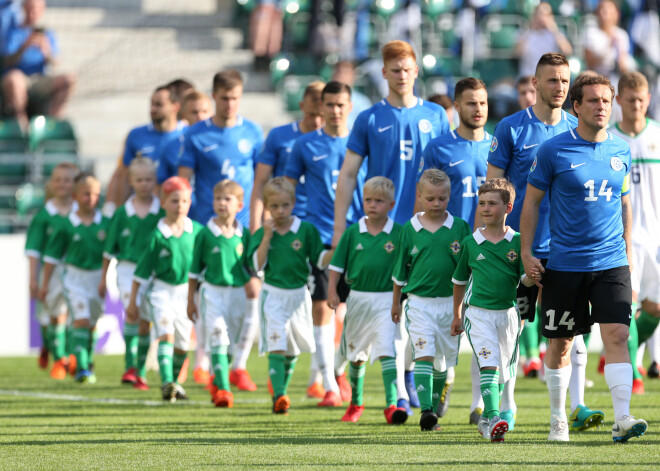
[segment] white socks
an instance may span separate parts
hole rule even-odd
[[[255,335],[259,322],[258,315],[258,298],[251,299],[247,299],[246,311],[241,330],[239,340],[234,350],[232,365],[232,370],[242,369],[246,369],[247,361],[251,350]]]
[[[334,374],[334,355],[335,349],[334,340],[335,328],[333,319],[330,323],[320,326],[314,326],[314,335],[316,346],[316,351],[315,355],[317,360],[318,367],[321,373],[324,388],[326,392],[331,391],[339,393],[339,389]]]
[[[470,370],[472,390],[472,403],[469,411],[473,411],[477,408],[481,408],[483,410],[484,405],[482,396],[481,392],[480,381],[480,373],[478,365],[476,359],[473,354],[471,357],[471,365]]]
[[[321,383],[322,379],[320,375],[316,353],[311,355],[310,368],[310,374],[308,386],[310,386],[316,383]]]
[[[570,380],[572,368],[570,364],[568,366],[558,369],[552,369],[545,365],[545,377],[550,399],[551,411],[551,417],[556,416],[560,421],[567,422],[567,417],[565,409],[566,394]]]
[[[587,350],[582,334],[575,337],[570,354],[571,358],[572,371],[569,383],[570,405],[572,412],[578,405],[585,405],[584,400],[585,381],[587,361]]]
[[[451,384],[454,382],[455,378],[455,367],[448,367],[447,370],[446,384]]]
[[[501,398],[501,402],[500,411],[503,412],[511,409],[515,415],[517,408],[514,398],[514,392],[516,381],[517,376],[512,376],[504,385]]]
[[[606,364],[604,370],[605,379],[611,393],[615,418],[615,420],[619,420],[624,416],[630,415],[629,408],[632,391],[632,382],[633,376],[632,365],[629,363],[617,363],[613,364]]]
[[[660,329],[656,329],[654,334],[649,338],[645,344],[648,345],[649,356],[652,362],[660,363]],[[641,362],[637,364],[641,364]]]
[[[205,346],[206,342],[206,337],[203,326],[203,320],[201,315],[200,315],[194,325],[195,330],[196,340],[197,346],[195,354],[195,362],[194,369],[200,368],[204,370],[209,371],[209,365],[210,363],[208,355],[207,355]]]

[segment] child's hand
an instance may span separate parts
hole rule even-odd
[[[464,331],[463,326],[463,322],[461,318],[459,318],[455,317],[452,323],[451,328],[451,335],[453,336],[457,336],[459,335]]]
[[[37,298],[40,302],[44,303],[46,302],[46,298],[48,294],[48,287],[45,285],[39,290]]]
[[[264,233],[264,237],[262,238],[269,240],[272,238],[274,229],[274,222],[272,218],[268,218],[270,219],[265,220],[263,225]]]
[[[195,303],[188,303],[187,312],[188,317],[192,322],[196,322],[198,318],[198,314],[197,309]]]
[[[135,303],[130,303],[128,307],[126,309],[126,313],[127,319],[138,319],[139,317],[139,311]]]
[[[337,308],[340,303],[340,299],[338,294],[337,293],[336,289],[329,288],[328,291],[327,300],[327,304],[332,310],[337,309]]]
[[[400,323],[401,313],[401,305],[399,304],[393,304],[392,307],[391,311],[392,321],[396,324]]]
[[[107,290],[106,285],[106,280],[102,278],[98,286],[98,293],[101,298],[105,298]]]

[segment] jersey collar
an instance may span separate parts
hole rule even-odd
[[[165,223],[164,218],[159,220],[157,227],[158,229],[165,238],[165,239],[169,239],[173,234],[171,228]],[[184,232],[192,233],[193,229],[193,224],[191,219],[186,218],[184,224]]]
[[[207,226],[214,236],[218,237],[223,234],[222,229],[215,223],[214,218],[210,218],[207,224]],[[235,233],[239,238],[242,237],[244,228],[242,224],[238,220],[234,220]]]
[[[569,130],[574,140],[581,140],[585,142],[588,142],[592,144],[598,144],[599,142],[586,141],[574,130],[578,128],[571,128]],[[605,140],[605,141],[609,140],[613,140],[613,136],[611,132],[608,130],[606,130],[607,136]]]
[[[76,211],[71,211],[69,215],[69,219],[73,226],[77,227],[82,224],[82,221],[78,215],[77,215]],[[99,224],[100,223],[102,219],[102,215],[101,211],[97,210],[95,210],[95,214],[93,219],[93,223],[95,224]]]
[[[293,221],[289,230],[291,232],[295,234],[296,233],[297,233],[300,228],[301,224],[302,221],[296,216],[293,216]]]
[[[411,220],[411,223],[416,232],[419,232],[424,227],[419,220],[419,217],[424,214],[424,212],[420,212],[415,214]],[[447,217],[445,221],[442,226],[451,229],[453,225],[454,219],[452,215],[447,211]]]
[[[44,207],[50,216],[54,216],[59,214],[59,213],[52,199],[50,199],[45,203]],[[69,213],[76,212],[78,209],[78,205],[77,201],[73,200],[72,203]]]
[[[476,242],[480,245],[485,241],[487,240],[481,231],[481,228],[478,228],[474,231],[473,236]],[[507,231],[505,234],[504,239],[508,241],[506,242],[511,242],[515,234],[515,232],[512,228],[508,227],[507,226]]]
[[[368,228],[366,222],[369,216],[364,216],[359,219],[358,223],[359,227],[359,232],[364,233],[368,232]],[[394,221],[388,216],[386,223],[383,228],[381,232],[388,234],[390,234],[393,228]]]
[[[129,199],[125,204],[125,209],[127,217],[131,217],[136,214],[136,210],[133,201],[136,197],[136,195],[132,195]],[[158,197],[154,196],[149,211],[150,214],[158,214],[160,207],[160,201]]]

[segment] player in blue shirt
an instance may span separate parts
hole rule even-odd
[[[299,137],[295,143],[284,170],[284,174],[294,186],[303,174],[308,189],[314,189],[313,197],[308,200],[306,220],[316,227],[324,244],[329,247],[332,240],[335,192],[338,174],[346,154],[346,145],[349,133],[347,122],[352,107],[351,100],[351,89],[348,85],[331,80],[323,89],[321,110],[325,123],[323,128]],[[310,290],[312,297],[312,311],[316,349],[316,360],[323,379],[323,386],[326,392],[323,400],[318,404],[322,407],[339,407],[342,403],[339,386],[335,377],[334,362],[334,328],[333,311],[327,306],[328,270],[321,270],[312,268],[313,285]],[[362,214],[358,191],[355,191],[353,202],[346,216],[354,223]],[[340,294],[343,303],[347,295],[345,283]]]
[[[304,134],[318,129],[323,126],[323,120],[320,113],[321,93],[326,83],[319,81],[314,81],[307,86],[304,92],[303,99],[299,105],[303,115],[301,120],[272,129],[269,133],[263,148],[257,159],[252,195],[250,203],[250,231],[254,232],[261,227],[264,209],[263,204],[263,187],[270,177],[283,176],[287,159],[290,154],[296,139]],[[307,198],[305,189],[304,178],[301,178],[296,187],[296,200],[293,214],[302,219],[305,219]]]
[[[569,441],[565,408],[565,397],[571,369],[569,353],[574,336],[588,332],[594,323],[599,323],[606,354],[605,378],[611,393],[615,418],[612,434],[614,442],[625,442],[646,432],[647,424],[644,420],[631,418],[629,410],[633,376],[627,344],[631,314],[632,293],[630,271],[632,256],[631,234],[632,222],[629,175],[632,155],[627,144],[607,131],[615,91],[607,78],[597,75],[579,77],[570,92],[573,107],[578,117],[578,127],[541,144],[530,171],[521,221],[521,254],[528,277],[535,268],[543,273],[542,321],[544,335],[550,339],[545,358],[545,375],[550,397],[552,419],[549,440]],[[550,224],[551,238],[547,270],[531,252],[541,203],[546,192],[550,192]]]
[[[118,162],[117,167],[108,185],[103,212],[109,218],[114,212],[115,208],[121,206],[126,200],[130,194],[130,188],[128,182],[128,167],[133,159],[138,156],[147,157],[157,162],[159,150],[170,140],[176,140],[183,131],[185,125],[177,120],[177,116],[180,106],[172,86],[160,86],[151,94],[150,105],[151,123],[131,129],[126,139],[123,153]]]
[[[261,128],[256,124],[243,118],[238,112],[243,91],[243,82],[240,72],[232,69],[215,74],[213,81],[213,96],[216,112],[214,116],[190,126],[185,135],[183,152],[179,161],[179,175],[191,181],[194,175],[194,188],[195,208],[190,217],[203,224],[216,215],[213,209],[213,188],[221,180],[230,179],[239,183],[244,191],[245,199],[249,200],[253,184],[255,159],[263,144],[263,134]],[[244,390],[253,391],[257,388],[247,373],[246,364],[258,323],[258,299],[260,287],[259,279],[254,275],[245,286],[247,301],[247,309],[243,324],[239,343],[235,347],[230,378],[230,383]],[[249,208],[245,208],[237,214],[237,220],[246,227],[249,223]]]
[[[415,205],[416,183],[421,163],[422,151],[431,139],[449,131],[449,125],[445,110],[434,103],[427,102],[415,96],[413,88],[418,72],[415,53],[409,43],[401,41],[390,41],[383,48],[383,76],[388,81],[389,93],[387,97],[359,115],[349,138],[347,154],[337,182],[333,245],[338,243],[346,227],[346,215],[351,203],[359,171],[364,159],[367,159],[367,179],[376,176],[385,176],[393,181],[396,189],[395,206],[389,216],[402,225],[412,217]]]
[[[442,170],[449,176],[451,183],[451,196],[447,210],[453,215],[473,224],[478,200],[478,188],[486,179],[487,159],[492,136],[484,130],[488,115],[488,97],[485,82],[474,78],[465,78],[456,83],[454,95],[455,99],[454,105],[460,120],[459,127],[430,141],[423,153],[423,170],[434,168]]]

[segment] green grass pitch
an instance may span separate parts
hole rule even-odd
[[[546,386],[537,379],[519,378],[516,390],[518,412],[515,430],[508,434],[504,444],[492,444],[480,438],[474,426],[467,425],[470,404],[469,357],[462,354],[448,414],[440,421],[442,431],[421,433],[418,412],[403,426],[386,426],[383,414],[383,396],[379,364],[368,367],[365,384],[365,412],[358,425],[339,422],[345,409],[317,409],[315,400],[304,398],[307,383],[309,355],[303,355],[298,363],[290,391],[292,406],[288,416],[274,416],[270,411],[271,402],[266,389],[266,359],[253,354],[248,367],[260,389],[254,393],[236,392],[234,409],[214,409],[206,391],[190,379],[185,386],[192,400],[165,405],[159,398],[159,379],[155,373],[149,372],[150,391],[144,392],[119,384],[123,360],[117,356],[96,356],[98,384],[81,386],[69,378],[60,382],[52,381],[46,372],[37,370],[35,358],[2,358],[0,369],[0,470],[74,470],[155,469],[159,470],[218,469],[442,469],[586,469],[657,470],[660,462],[660,380],[646,380],[646,395],[632,397],[631,412],[649,422],[648,434],[625,445],[614,445],[611,438],[612,412],[610,396],[602,376],[596,373],[597,356],[591,355],[587,375],[596,385],[586,391],[587,406],[605,411],[605,426],[598,430],[571,434],[571,443],[547,443],[549,403]]]

